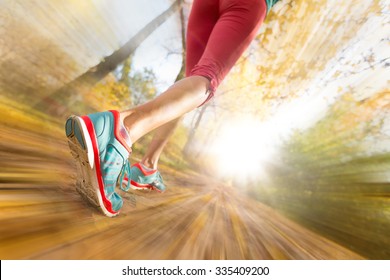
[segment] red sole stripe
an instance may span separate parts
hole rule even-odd
[[[158,192],[162,192],[160,190],[156,188],[152,185],[148,184],[141,184],[136,182],[132,180],[131,181],[131,185],[132,185],[139,188],[145,189],[149,189],[154,190]]]
[[[89,118],[88,116],[84,116],[80,117],[82,118],[86,126],[92,143],[94,155],[94,162],[96,171],[97,179],[99,186],[99,191],[103,201],[104,206],[108,212],[113,213],[111,214],[116,214],[119,212],[117,212],[112,209],[112,205],[110,201],[106,198],[104,191],[104,184],[102,178],[100,164],[100,159],[97,146],[94,127],[92,122]]]

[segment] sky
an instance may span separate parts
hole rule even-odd
[[[172,85],[181,67],[181,37],[179,26],[179,20],[178,13],[173,14],[169,20],[163,24],[136,49],[133,61],[133,66],[135,70],[140,70],[147,68],[152,69],[156,75],[157,81],[156,85],[159,92],[163,91],[167,88]],[[157,2],[164,8],[168,7],[170,1],[166,1],[164,4],[162,0]]]
[[[161,92],[171,85],[175,79],[181,65],[181,43],[178,12],[176,13],[160,26],[137,48],[133,58],[133,69],[141,71],[145,68],[152,69],[156,75],[158,92]],[[109,24],[116,37],[115,44],[115,48],[119,48],[124,44],[147,24],[171,6],[172,0],[155,0],[146,2],[135,0],[118,0],[108,1],[92,0],[97,8],[100,14]],[[112,52],[111,48],[108,52]]]

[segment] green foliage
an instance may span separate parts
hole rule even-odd
[[[156,77],[154,73],[151,69],[146,68],[140,71],[134,70],[132,66],[132,56],[130,56],[123,64],[119,66],[115,72],[117,77],[119,75],[118,81],[127,87],[131,95],[132,99],[132,105],[135,106],[142,104],[150,100],[156,96],[157,90],[155,85],[156,81]]]
[[[188,161],[183,158],[183,150],[188,138],[188,128],[181,124],[175,129],[175,130],[168,143],[161,157],[161,162],[169,166],[170,166],[176,170],[183,170],[188,168]]]
[[[144,103],[156,96],[156,89],[155,85],[156,79],[155,75],[151,69],[145,69],[141,71],[134,71],[132,67],[132,57],[129,57],[123,64],[118,67],[116,71],[108,75],[91,89],[84,97],[84,101],[96,110],[116,109],[119,110],[127,109],[134,106]]]
[[[132,95],[133,105],[138,105],[142,104],[151,99],[155,97],[157,91],[155,85],[156,77],[153,71],[149,69],[145,69],[142,71],[137,71],[129,76],[129,89]]]
[[[280,154],[281,162],[268,167],[270,181],[253,183],[252,193],[265,203],[269,204],[309,227],[355,251],[368,258],[388,258],[390,254],[390,239],[388,235],[390,224],[388,208],[388,196],[390,192],[390,185],[388,181],[388,170],[390,170],[390,151],[379,151],[374,149],[381,145],[383,120],[387,115],[383,113],[388,104],[384,101],[389,93],[381,92],[363,101],[354,100],[350,94],[344,94],[330,109],[326,117],[306,131],[296,132],[286,143]]]
[[[170,138],[164,149],[159,162],[164,165],[172,168],[177,171],[183,171],[189,168],[189,163],[187,159],[183,158],[182,152],[188,137],[188,128],[183,125],[184,124],[179,124]],[[153,133],[149,133],[140,139],[133,147],[133,151],[132,158],[137,158],[138,160],[142,158],[146,151],[150,142],[152,141]]]

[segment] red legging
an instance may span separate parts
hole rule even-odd
[[[216,89],[248,46],[255,36],[265,17],[267,9],[265,0],[194,0],[188,23],[186,60],[186,76],[204,76],[210,80],[210,92],[209,99],[212,97]]]

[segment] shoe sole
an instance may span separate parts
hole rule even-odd
[[[100,186],[98,180],[96,166],[98,165],[95,160],[100,160],[95,158],[95,154],[99,154],[94,149],[93,141],[90,136],[85,121],[80,117],[76,116],[72,116],[67,119],[65,129],[69,147],[72,155],[76,162],[77,170],[77,176],[76,189],[82,197],[85,200],[94,206],[99,208],[106,216],[113,217],[119,214],[119,210],[118,212],[109,211],[104,204]]]
[[[132,179],[130,185],[131,189],[136,190],[149,190],[156,191],[160,193],[161,193],[164,192],[157,188],[152,185],[148,184],[143,184],[137,183],[134,181]]]

